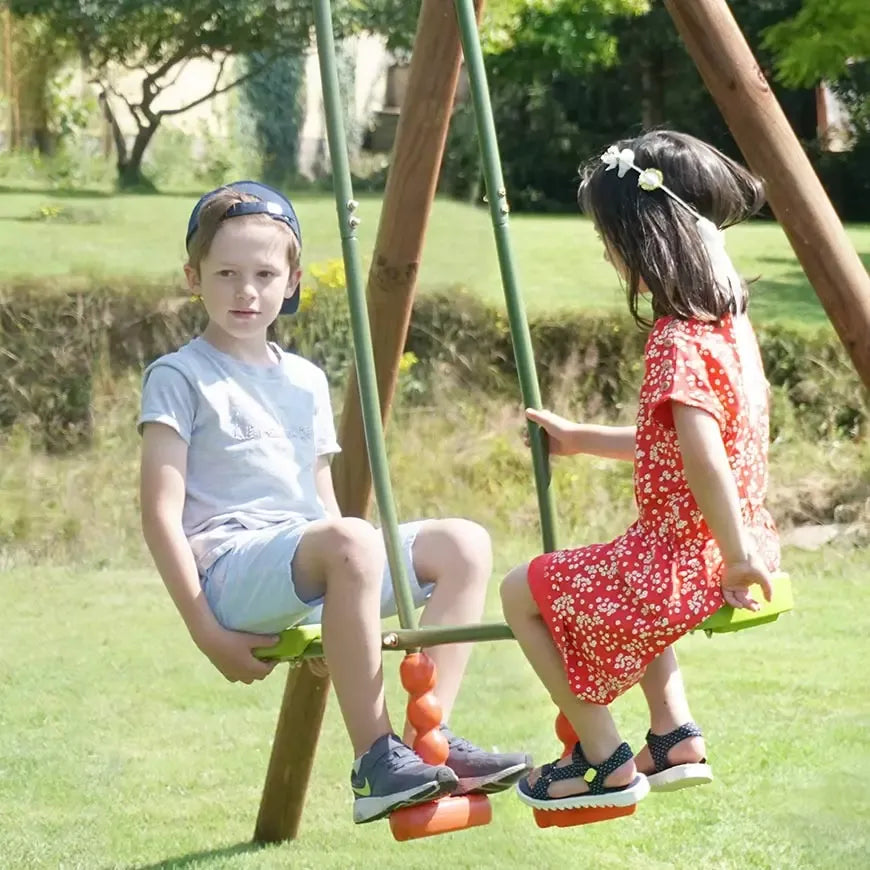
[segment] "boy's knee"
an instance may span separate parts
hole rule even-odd
[[[464,519],[448,519],[442,521],[446,547],[453,557],[463,562],[476,564],[484,562],[489,565],[492,559],[492,546],[489,534],[484,527],[472,521]]]
[[[326,530],[325,539],[325,556],[335,569],[339,569],[339,573],[349,573],[340,569],[352,568],[354,573],[370,574],[380,582],[385,557],[382,534],[366,521],[358,518],[348,517],[334,520]]]
[[[489,534],[481,525],[469,520],[458,518],[428,521],[418,535],[414,548],[414,561],[418,576],[430,579],[457,577],[472,578],[477,582],[487,582],[492,569],[492,546]]]

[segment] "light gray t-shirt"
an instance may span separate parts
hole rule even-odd
[[[325,517],[326,513],[315,488],[316,457],[339,452],[325,373],[312,363],[270,344],[280,362],[264,368],[243,363],[211,346],[204,338],[196,338],[175,352],[156,359],[144,372],[139,430],[145,422],[159,422],[172,428],[189,444],[183,526],[201,573],[232,546],[234,536],[243,530],[299,520],[299,524]]]

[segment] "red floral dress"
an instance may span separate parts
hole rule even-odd
[[[567,676],[575,694],[591,703],[608,704],[639,680],[650,661],[721,606],[721,556],[686,482],[671,410],[671,400],[705,410],[717,420],[738,488],[743,519],[770,571],[779,565],[779,547],[775,526],[764,505],[767,484],[768,392],[756,340],[747,318],[727,316],[715,324],[664,317],[656,322],[645,347],[646,369],[639,400],[633,482],[639,518],[623,535],[608,543],[558,551],[532,560],[528,573],[529,587],[561,654]]]

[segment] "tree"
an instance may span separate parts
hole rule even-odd
[[[578,71],[611,65],[617,60],[616,43],[611,31],[614,20],[641,15],[649,11],[652,0],[497,0],[489,10],[483,34],[486,51],[491,55],[503,53],[520,45],[538,56],[542,63],[552,68],[558,66]]]
[[[513,0],[515,20],[504,28],[503,43],[493,34],[487,66],[504,170],[514,209],[545,210],[576,209],[576,166],[619,138],[631,136],[650,126],[665,125],[694,134],[739,157],[738,149],[682,42],[662,0],[634,4],[598,3],[581,0]],[[771,53],[760,48],[762,32],[800,10],[801,0],[730,0],[730,5],[766,76],[774,71]],[[813,93],[776,87],[777,95],[798,135],[804,139],[815,136],[815,102]],[[463,181],[474,177],[467,158],[460,162],[455,136],[447,167],[460,166]]]
[[[58,41],[68,44],[79,54],[97,89],[100,105],[114,137],[120,187],[150,186],[142,172],[142,162],[146,149],[164,118],[182,113],[223,93],[263,70],[280,53],[301,52],[308,44],[311,25],[310,3],[303,0],[111,0],[10,0],[9,6],[14,15],[39,17]],[[215,75],[209,90],[181,105],[159,108],[154,107],[164,90],[176,82],[187,65],[197,58],[215,62]],[[138,95],[132,98],[113,87],[111,73],[120,67],[139,76]],[[128,145],[119,122],[119,111],[127,110],[137,128],[132,144]],[[240,72],[231,63],[233,55],[256,52],[257,61]]]
[[[812,86],[824,79],[837,80],[845,74],[850,61],[870,60],[870,4],[865,0],[804,0],[802,8],[793,16],[769,28],[765,36],[765,44],[778,55],[776,66],[779,79],[786,84]]]
[[[3,47],[0,51],[4,67],[4,82],[0,90],[0,105],[7,102],[8,119],[5,131],[9,146],[13,149],[35,146],[42,154],[51,154],[57,139],[56,131],[52,129],[52,111],[55,94],[53,87],[56,78],[70,58],[67,48],[54,41],[41,20],[23,21],[12,18],[8,9],[0,6],[0,18],[2,22]]]
[[[571,207],[576,191],[573,180],[579,158],[613,139],[613,115],[626,100],[624,93],[602,101],[600,90],[589,89],[596,77],[618,76],[618,28],[650,11],[650,0],[501,0],[489,9],[483,32],[487,68],[504,169],[514,209],[548,210]],[[478,169],[476,148],[457,153],[457,137],[453,137],[447,170],[457,172],[461,186],[474,191]],[[457,134],[468,125],[467,118],[456,117]],[[448,177],[444,187],[457,191]]]
[[[480,36],[487,54],[507,49],[518,39],[536,35],[522,29],[534,24],[545,27],[539,40],[576,52],[576,37],[580,37],[588,46],[595,45],[594,53],[612,53],[603,36],[605,23],[614,16],[639,14],[649,8],[650,0],[486,0]],[[347,13],[358,27],[382,34],[386,38],[388,47],[394,50],[408,51],[412,49],[421,0],[349,0]],[[558,21],[557,29],[550,25]]]

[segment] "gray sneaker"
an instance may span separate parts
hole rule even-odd
[[[506,790],[533,768],[531,756],[523,753],[488,753],[463,738],[456,736],[443,724],[441,728],[448,740],[449,752],[446,763],[460,779],[455,794],[491,794]]]
[[[388,815],[397,809],[431,801],[456,789],[458,782],[457,776],[448,766],[433,766],[425,764],[413,751],[393,734],[387,734],[377,740],[367,752],[354,763],[351,775],[351,786],[355,796],[353,812],[353,821],[358,824],[374,821]]]

